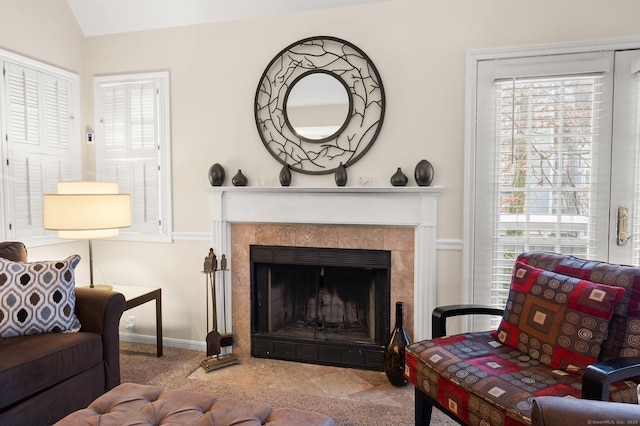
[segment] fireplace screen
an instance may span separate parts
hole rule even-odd
[[[386,251],[264,246],[251,246],[252,278],[252,355],[256,356],[375,369],[381,369],[383,348],[389,333],[389,297],[390,253]]]
[[[373,318],[375,298],[374,274],[369,270],[346,268],[272,265],[270,269],[270,281],[267,287],[266,302],[269,306],[268,331],[272,334],[326,340],[364,342],[375,343],[375,318]]]

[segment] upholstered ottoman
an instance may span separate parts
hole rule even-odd
[[[179,390],[166,390],[160,387],[127,383],[123,383],[95,400],[88,408],[77,411],[60,420],[56,425],[130,425],[137,424],[160,425],[164,424],[187,425],[263,425],[267,424],[296,426],[305,425],[335,425],[334,420],[320,413],[290,408],[274,408],[261,403],[221,398],[209,394]]]

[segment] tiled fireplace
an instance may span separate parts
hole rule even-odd
[[[225,322],[222,317],[222,299],[218,298],[218,324],[228,325],[220,332],[232,332],[234,337],[233,353],[241,358],[251,355],[251,298],[250,246],[274,246],[384,250],[389,251],[391,259],[390,278],[390,306],[394,306],[397,300],[405,303],[405,324],[409,336],[415,340],[428,337],[430,326],[430,314],[435,305],[436,225],[437,197],[442,188],[435,187],[375,188],[325,188],[213,187],[206,190],[212,195],[213,235],[213,249],[219,255],[225,253],[229,259],[229,271],[224,282],[227,288],[217,292],[225,295],[227,309]],[[394,324],[394,310],[390,309],[389,328]],[[217,285],[221,286],[223,280],[218,279]]]

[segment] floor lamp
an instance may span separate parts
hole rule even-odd
[[[112,286],[94,285],[93,267],[92,239],[115,237],[119,235],[119,228],[131,226],[130,194],[118,194],[118,182],[70,181],[57,183],[57,194],[45,194],[43,208],[45,229],[58,231],[58,237],[62,239],[79,240],[88,240],[89,245],[90,283],[90,288],[103,288],[110,289]]]

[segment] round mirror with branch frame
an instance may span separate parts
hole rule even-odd
[[[341,163],[347,167],[360,159],[371,147],[377,138],[382,126],[385,112],[385,96],[381,78],[375,66],[364,52],[349,42],[333,37],[319,36],[304,39],[294,43],[282,50],[267,66],[260,80],[255,97],[255,120],[262,142],[273,157],[283,164],[298,172],[308,174],[326,174],[335,172]],[[337,79],[346,89],[348,101],[348,112],[343,122],[337,124],[330,134],[319,137],[309,137],[289,122],[287,101],[294,86],[306,77],[318,73],[326,73]],[[321,114],[320,110],[315,114],[319,118]]]

